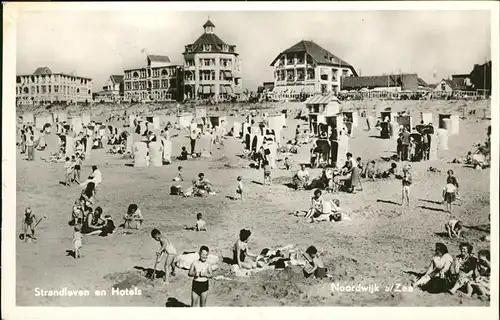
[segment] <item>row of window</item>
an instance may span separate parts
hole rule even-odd
[[[125,93],[125,97],[126,99],[137,98],[141,99],[166,100],[172,100],[172,93],[164,91],[159,92],[155,91],[150,93],[144,92],[127,92]]]
[[[125,82],[125,86],[124,87],[125,91],[136,90],[156,89],[165,88],[175,88],[176,86],[176,79],[163,79],[161,80],[153,80],[148,82],[146,81],[135,81],[133,82],[129,81]]]
[[[201,81],[209,81],[222,80],[231,81],[233,78],[232,74],[228,73],[229,72],[219,71],[218,73],[215,71],[200,71],[198,74],[198,80]],[[195,76],[191,73],[186,73],[185,76],[185,81],[193,81],[195,80]],[[218,77],[215,76],[218,74]]]
[[[304,69],[294,69],[292,70],[282,70],[275,72],[275,78],[279,81],[298,81],[311,80],[315,79],[315,70],[308,70],[305,73]],[[338,69],[332,69],[332,74],[330,75],[328,69],[323,68],[321,71],[320,79],[326,81],[337,81],[338,77],[339,71]],[[342,76],[347,77],[349,74],[349,70],[342,70]]]
[[[16,87],[16,94],[18,95],[29,94],[33,95],[38,94],[44,94],[59,93],[72,95],[79,94],[85,94],[86,91],[90,95],[92,90],[85,88],[71,87],[67,86],[57,85],[42,85],[40,86],[32,86],[31,89],[28,87]]]
[[[218,49],[218,47],[211,44],[203,44],[201,49],[205,52],[210,52],[216,49]],[[225,52],[234,52],[234,46],[230,46],[226,44],[225,44],[221,46],[222,51]],[[189,45],[185,47],[185,48],[187,52],[192,52],[193,50],[193,46]]]
[[[306,62],[308,64],[313,64],[313,60],[310,55],[302,54],[300,55],[293,55],[287,56],[283,55],[279,60],[278,66],[288,65],[303,64]]]
[[[132,71],[129,71],[125,72],[125,79],[149,78],[170,77],[175,76],[176,72],[176,68],[154,68],[152,69],[144,69]]]
[[[91,80],[74,77],[63,76],[59,75],[47,75],[37,76],[31,75],[33,76],[20,76],[16,77],[16,83],[20,84],[33,83],[52,83],[57,82],[55,83],[70,84],[78,84],[87,86],[91,84]]]

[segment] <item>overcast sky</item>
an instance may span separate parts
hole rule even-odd
[[[185,45],[193,42],[204,32],[202,27],[208,16],[215,25],[215,33],[227,43],[236,45],[242,61],[242,75],[244,87],[254,90],[261,82],[274,80],[270,64],[279,53],[303,39],[313,41],[351,64],[361,75],[378,75],[401,71],[417,73],[427,82],[434,83],[433,70],[437,71],[437,79],[445,78],[454,73],[469,73],[475,63],[481,63],[490,58],[490,14],[486,11],[373,11],[273,12],[242,11],[232,12],[105,12],[101,11],[87,12],[24,12],[19,18],[17,33],[17,74],[30,74],[39,66],[47,66],[54,72],[67,72],[76,71],[77,75],[94,78],[94,91],[99,91],[111,74],[123,74],[124,69],[145,65],[145,52],[152,54],[166,54],[174,63],[182,63],[182,53]]]

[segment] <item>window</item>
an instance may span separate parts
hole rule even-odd
[[[134,79],[135,78],[138,78],[139,76],[139,74],[136,70],[133,74]]]
[[[211,64],[210,63],[210,59],[205,59],[203,60],[204,64],[202,65],[206,66],[210,66]]]
[[[161,80],[161,87],[164,88],[168,88],[168,80]]]
[[[77,95],[78,94],[80,93],[80,89],[78,87],[76,90]]]
[[[290,65],[294,64],[294,60],[293,57],[287,57],[287,61],[286,59],[288,65]]]
[[[315,78],[315,72],[313,68],[312,70],[308,70],[307,73],[307,80],[314,80]]]
[[[207,81],[209,80],[213,80],[211,79],[212,73],[213,72],[206,72],[204,73],[203,74],[203,80]]]
[[[443,83],[441,85],[441,91],[446,91],[446,85],[447,84]]]
[[[157,69],[153,69],[153,77],[159,77],[159,70]]]
[[[294,81],[294,77],[295,78],[293,70],[287,70],[287,81]]]
[[[153,80],[153,89],[159,89],[160,85],[160,81],[158,80]]]
[[[297,80],[300,81],[304,81],[305,77],[304,71],[302,70],[298,70],[297,73]]]

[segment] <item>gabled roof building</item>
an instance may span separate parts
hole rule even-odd
[[[355,68],[350,64],[312,41],[307,40],[303,40],[279,53],[271,63],[271,67],[273,67],[275,84],[274,93],[280,96],[293,97],[303,94],[308,95],[312,95],[316,93],[338,93],[341,89],[341,81],[342,77],[358,77]]]

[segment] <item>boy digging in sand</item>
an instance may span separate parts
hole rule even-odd
[[[459,238],[462,231],[463,225],[462,227],[462,222],[454,218],[451,218],[447,224],[445,224],[445,228],[447,232],[450,239],[454,237]]]
[[[25,216],[23,220],[23,228],[22,228],[24,236],[25,241],[28,241],[28,237],[31,237],[32,239],[36,239],[35,234],[35,229],[36,217],[33,213],[31,208],[27,207],[25,210]],[[29,235],[27,234],[28,230],[31,234]]]
[[[172,267],[170,275],[175,277],[175,258],[177,253],[175,248],[171,242],[161,234],[161,232],[157,229],[152,229],[151,234],[152,238],[160,243],[160,250],[156,253],[157,261],[161,261],[161,259],[164,253],[166,254],[166,257],[164,265],[164,272],[165,274],[163,278],[164,282],[168,282],[168,266]],[[153,270],[152,278],[154,279],[156,271],[157,270]]]

